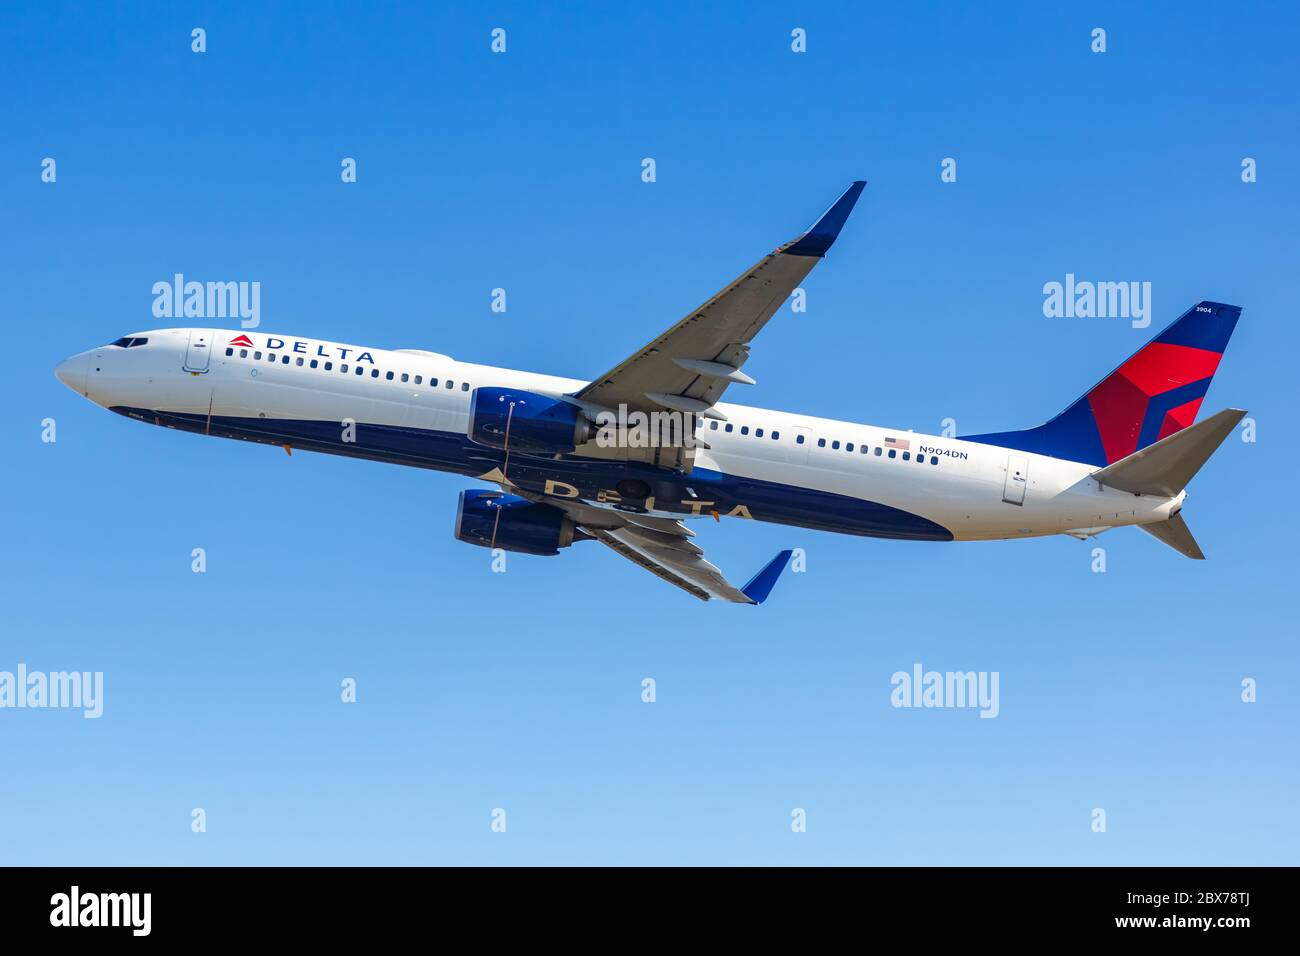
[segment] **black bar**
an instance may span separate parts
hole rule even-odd
[[[348,939],[375,941],[431,931],[450,942],[453,932],[474,931],[497,942],[511,935],[540,946],[564,926],[564,934],[625,933],[607,941],[634,940],[643,933],[665,945],[696,924],[755,939],[816,926],[819,934],[841,927],[861,940],[900,930],[930,941],[951,938],[972,941],[1097,938],[1184,941],[1198,937],[1226,943],[1277,935],[1286,929],[1295,870],[1259,868],[975,868],[680,869],[200,868],[11,868],[0,871],[0,918],[6,940],[91,943],[145,939],[201,944],[277,940],[336,944]],[[72,926],[76,886],[76,923],[116,919],[118,926]]]

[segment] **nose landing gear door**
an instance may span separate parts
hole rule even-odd
[[[210,356],[211,334],[209,330],[190,330],[188,343],[183,366],[184,370],[196,374],[205,372],[209,369]]]

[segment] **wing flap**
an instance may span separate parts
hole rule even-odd
[[[694,534],[680,522],[672,519],[599,508],[580,500],[555,498],[524,492],[523,496],[564,511],[583,534],[593,538],[664,580],[702,600],[717,599],[733,603],[760,604],[765,600],[793,553],[784,550],[742,588],[733,586],[718,568],[705,559],[703,549],[691,540]]]
[[[704,601],[710,600],[713,595],[707,590],[694,582],[684,575],[676,573],[665,565],[654,560],[637,548],[625,542],[610,531],[602,529],[591,529],[591,533],[603,544],[664,580]]]
[[[704,600],[715,598],[736,603],[755,603],[739,589],[729,583],[719,569],[703,558],[701,552],[696,554],[651,544],[624,529],[594,531],[599,540],[653,573]]]

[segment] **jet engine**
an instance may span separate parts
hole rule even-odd
[[[500,449],[507,448],[527,452],[547,454],[569,453],[594,437],[597,428],[578,407],[553,397],[527,391],[494,387],[476,388],[471,395],[468,437],[478,443]]]
[[[548,556],[558,554],[559,549],[569,547],[575,539],[574,522],[561,509],[497,491],[467,490],[460,493],[454,536],[464,542],[485,547],[494,547],[509,551]]]

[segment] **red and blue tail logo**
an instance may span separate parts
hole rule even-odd
[[[1241,307],[1212,302],[1198,303],[1057,417],[1044,425],[1020,431],[971,436],[964,439],[1104,466],[1119,460],[1193,424],[1241,312]]]

